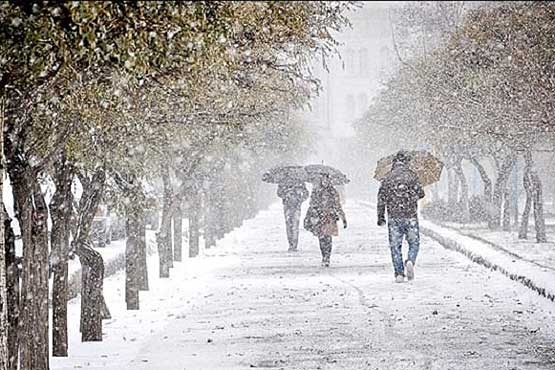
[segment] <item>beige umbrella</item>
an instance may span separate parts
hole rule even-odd
[[[407,153],[411,159],[409,163],[409,168],[416,173],[423,187],[439,181],[444,164],[442,162],[427,151],[408,151]],[[374,173],[374,179],[381,181],[390,173],[392,166],[393,160],[396,154],[392,154],[379,160]]]

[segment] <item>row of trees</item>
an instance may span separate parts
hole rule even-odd
[[[208,246],[252,212],[259,189],[245,190],[247,181],[258,181],[258,172],[278,159],[293,155],[303,139],[302,129],[289,112],[306,103],[319,87],[308,66],[313,56],[331,57],[335,51],[335,42],[329,32],[338,31],[348,23],[343,15],[351,3],[306,2],[43,2],[3,2],[0,6],[0,90],[5,166],[13,191],[15,218],[21,233],[23,256],[15,255],[15,237],[5,210],[3,214],[5,230],[0,256],[0,369],[44,370],[49,368],[49,328],[52,332],[52,351],[55,356],[67,356],[68,257],[78,256],[82,266],[82,340],[102,340],[102,317],[107,314],[102,292],[104,268],[101,255],[91,247],[90,236],[95,211],[100,203],[105,201],[125,215],[127,221],[126,274],[126,299],[129,310],[139,308],[139,290],[149,288],[146,272],[145,213],[153,207],[153,194],[147,191],[152,184],[161,183],[162,220],[157,238],[161,277],[168,277],[173,261],[182,259],[180,226],[185,216],[190,222],[190,255],[198,254],[199,214],[206,214],[205,237]],[[49,262],[53,273],[52,288],[53,323],[49,326]],[[51,200],[48,204],[44,191],[50,183],[56,186]],[[78,197],[72,189],[77,183],[82,190]],[[229,212],[247,204],[245,212]],[[53,220],[49,234],[48,219]]]
[[[551,65],[555,6],[550,3],[526,2],[496,3],[466,8],[463,2],[436,4],[429,2],[409,6],[400,12],[412,16],[413,23],[406,34],[411,36],[410,53],[406,53],[399,36],[401,31],[393,28],[393,37],[399,68],[373,102],[365,118],[357,125],[360,135],[371,144],[378,140],[409,147],[431,145],[445,163],[449,182],[449,207],[460,211],[463,221],[470,221],[468,182],[462,167],[465,162],[474,166],[481,177],[483,185],[481,207],[490,227],[509,229],[518,215],[511,201],[515,196],[508,184],[519,160],[524,163],[522,180],[526,195],[526,201],[520,222],[520,238],[527,238],[529,212],[534,209],[537,242],[546,241],[543,211],[542,184],[534,159],[539,151],[553,150],[555,127],[553,123],[553,89],[555,81],[555,72]],[[485,161],[492,162],[496,173],[494,178],[484,165]],[[420,34],[414,27],[423,23],[425,32]],[[430,42],[423,43],[419,35],[425,35]]]

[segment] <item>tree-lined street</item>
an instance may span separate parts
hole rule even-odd
[[[54,369],[238,369],[253,368],[308,369],[551,369],[555,363],[552,332],[555,324],[552,303],[496,272],[483,268],[425,237],[415,279],[412,283],[394,284],[385,230],[368,226],[374,218],[374,211],[364,204],[352,202],[346,206],[347,216],[353,220],[351,228],[338,238],[329,269],[320,268],[318,247],[313,237],[306,232],[301,233],[298,253],[285,252],[286,239],[281,219],[281,207],[276,204],[221,240],[215,249],[209,250],[199,263],[209,269],[195,268],[192,261],[186,261],[171,279],[172,287],[148,297],[156,300],[144,312],[107,322],[104,342],[98,345],[80,344],[69,360],[57,360]]]
[[[422,1],[418,2],[300,1],[7,1],[0,2],[0,192],[4,207],[0,212],[0,370],[101,369],[231,369],[254,368],[313,369],[551,369],[555,367],[554,307],[555,176],[554,69],[555,2]],[[401,256],[403,239],[410,245]]]

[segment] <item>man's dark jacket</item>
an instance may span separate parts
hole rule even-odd
[[[292,185],[284,184],[278,184],[277,195],[278,197],[282,198],[284,206],[295,208],[299,207],[300,209],[302,203],[308,199],[309,195],[308,189],[304,183],[300,184],[290,184]]]
[[[425,196],[423,189],[417,176],[406,164],[398,162],[393,165],[392,170],[382,182],[378,194],[378,222],[385,222],[385,212],[387,208],[388,218],[398,219],[399,218],[417,218],[417,201]]]

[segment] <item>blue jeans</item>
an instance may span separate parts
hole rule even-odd
[[[419,226],[417,218],[390,218],[388,221],[389,241],[395,276],[400,275],[404,275],[404,264],[402,254],[402,243],[404,236],[409,244],[408,261],[415,263],[419,249],[420,240],[419,235]]]

